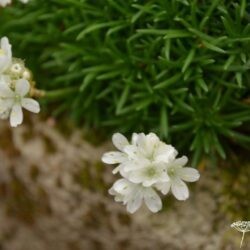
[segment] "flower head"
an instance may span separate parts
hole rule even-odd
[[[102,156],[102,161],[108,164],[119,164],[113,171],[114,175],[119,172],[123,178],[116,182],[110,190],[110,194],[114,195],[116,201],[121,201],[127,206],[127,210],[132,213],[136,211],[141,206],[143,199],[151,212],[158,212],[161,208],[161,201],[156,191],[157,190],[161,191],[165,196],[171,189],[175,197],[179,200],[184,200],[188,198],[189,194],[188,189],[184,181],[192,182],[199,179],[199,175],[198,171],[192,168],[184,168],[184,166],[187,162],[187,157],[175,158],[178,153],[174,147],[163,142],[153,133],[146,134],[142,133],[134,133],[130,143],[121,133],[115,133],[112,138],[113,143],[119,151],[114,151],[106,153]]]
[[[174,196],[179,200],[186,200],[189,196],[189,191],[187,186],[184,181],[189,182],[194,182],[198,180],[200,176],[199,172],[195,169],[190,167],[184,167],[186,164],[188,160],[186,156],[182,156],[184,157],[178,158],[167,164],[166,165],[167,172],[170,180],[165,182],[158,183],[156,186],[164,195],[168,193],[171,190]]]
[[[125,164],[120,167],[120,172],[122,176],[128,179],[132,182],[136,183],[140,183],[147,187],[160,182],[168,181],[169,179],[166,169],[165,165],[169,162],[173,160],[177,154],[175,148],[160,141],[160,140],[154,133],[150,133],[146,136],[144,133],[134,134],[134,143],[125,147],[124,151],[129,157],[129,161]]]
[[[109,191],[110,194],[115,196],[115,201],[119,202],[123,202],[123,204],[127,206],[127,211],[131,213],[133,213],[139,209],[142,204],[143,200],[149,209],[151,211],[154,213],[158,212],[162,207],[162,202],[159,196],[152,187],[145,187],[139,184],[135,184],[125,179],[120,179],[118,180],[117,180]]]
[[[7,118],[9,114],[10,118],[10,123],[12,127],[16,127],[16,126],[21,124],[23,120],[23,115],[22,108],[24,108],[32,112],[37,113],[40,111],[40,107],[38,102],[30,98],[26,97],[29,92],[30,88],[30,85],[28,81],[24,79],[20,79],[16,81],[15,82],[13,87],[9,86],[9,84],[4,81],[4,78],[0,78],[0,113],[3,117]]]
[[[238,221],[233,223],[232,222],[231,227],[234,228],[240,232],[242,232],[243,233],[240,245],[240,249],[242,246],[243,242],[245,234],[245,233],[250,231],[250,221]]]
[[[12,53],[11,46],[7,37],[3,37],[0,41],[0,119],[6,119],[10,118],[10,123],[13,128],[22,123],[23,117],[22,107],[32,112],[37,113],[41,110],[38,102],[30,98],[30,88],[34,86],[31,73],[25,66],[24,61],[20,59],[12,57]]]

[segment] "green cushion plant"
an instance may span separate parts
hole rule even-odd
[[[247,0],[213,0],[209,1],[187,0],[151,0],[146,1],[118,0],[52,0],[46,1],[34,0],[26,5],[17,4],[0,10],[0,36],[8,36],[13,45],[15,54],[26,59],[26,63],[32,70],[39,88],[47,90],[45,99],[55,102],[54,114],[68,114],[80,124],[111,132],[118,131],[125,133],[154,131],[183,151],[192,150],[194,165],[205,155],[219,155],[224,159],[232,144],[250,148],[249,126],[250,122],[250,108],[249,104],[250,92],[250,5]]]

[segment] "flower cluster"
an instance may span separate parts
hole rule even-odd
[[[134,213],[141,206],[143,201],[152,212],[158,212],[162,207],[162,201],[156,190],[158,190],[165,196],[170,190],[178,200],[186,200],[189,196],[189,191],[187,186],[184,181],[190,182],[194,182],[198,180],[200,176],[198,171],[196,169],[188,167],[184,167],[188,160],[186,156],[176,158],[178,153],[174,147],[166,144],[159,139],[153,132],[146,135],[143,133],[133,133],[131,143],[120,133],[115,133],[112,138],[113,143],[119,151],[109,152],[105,153],[102,158],[102,162],[109,164],[119,164],[113,171],[114,175],[119,172],[123,178],[116,181],[109,191],[110,194],[115,196],[115,201],[122,202],[127,206],[127,212]]]
[[[11,4],[12,0],[0,0],[0,6],[4,7],[8,5],[9,4]],[[27,4],[29,0],[18,0],[21,2],[26,4],[26,2]]]
[[[24,62],[20,59],[12,58],[12,53],[11,46],[7,38],[3,37],[0,41],[0,119],[6,119],[10,118],[10,123],[12,127],[16,127],[16,126],[21,124],[23,120],[23,116],[22,107],[32,112],[37,113],[41,110],[38,102],[28,97],[31,89],[31,74],[29,70],[25,67]]]
[[[236,229],[238,231],[243,233],[242,236],[241,242],[240,244],[240,248],[241,248],[243,243],[244,237],[246,232],[250,232],[250,221],[237,221],[233,223],[232,222],[231,227]]]
[[[241,232],[249,232],[250,230],[250,221],[238,221],[233,223],[232,222],[231,227],[236,229],[237,230]]]

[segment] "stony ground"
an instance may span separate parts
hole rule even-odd
[[[99,161],[101,155],[112,145],[104,145],[96,148],[85,141],[80,131],[68,132],[58,132],[54,121],[50,119],[45,122],[35,120],[14,130],[10,130],[7,124],[0,122],[0,250],[7,250],[109,250],[159,250],[163,249],[174,250],[230,250],[239,249],[240,233],[229,228],[231,223],[219,210],[220,190],[220,176],[209,174],[207,170],[202,170],[202,179],[196,184],[191,185],[191,198],[185,202],[176,201],[167,196],[163,211],[157,214],[150,214],[144,207],[134,215],[128,215],[124,207],[115,203],[107,193],[108,188],[114,180],[109,167],[104,167]],[[246,235],[245,245],[244,249],[250,249],[250,238]]]

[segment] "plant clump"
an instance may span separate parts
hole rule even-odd
[[[16,5],[0,11],[0,36],[6,35],[12,40],[20,56],[25,57],[40,87],[52,92],[47,94],[48,99],[60,99],[53,115],[68,114],[80,124],[97,129],[107,128],[110,132],[119,131],[127,134],[133,131],[156,132],[169,141],[173,141],[180,151],[192,150],[193,154],[193,164],[197,163],[204,154],[217,154],[225,159],[230,145],[235,144],[248,148],[250,147],[249,129],[250,113],[249,103],[250,89],[250,37],[249,14],[250,4],[245,0],[214,0],[210,1],[184,0],[129,1],[117,0],[61,0],[42,1],[34,0],[27,5]]]

